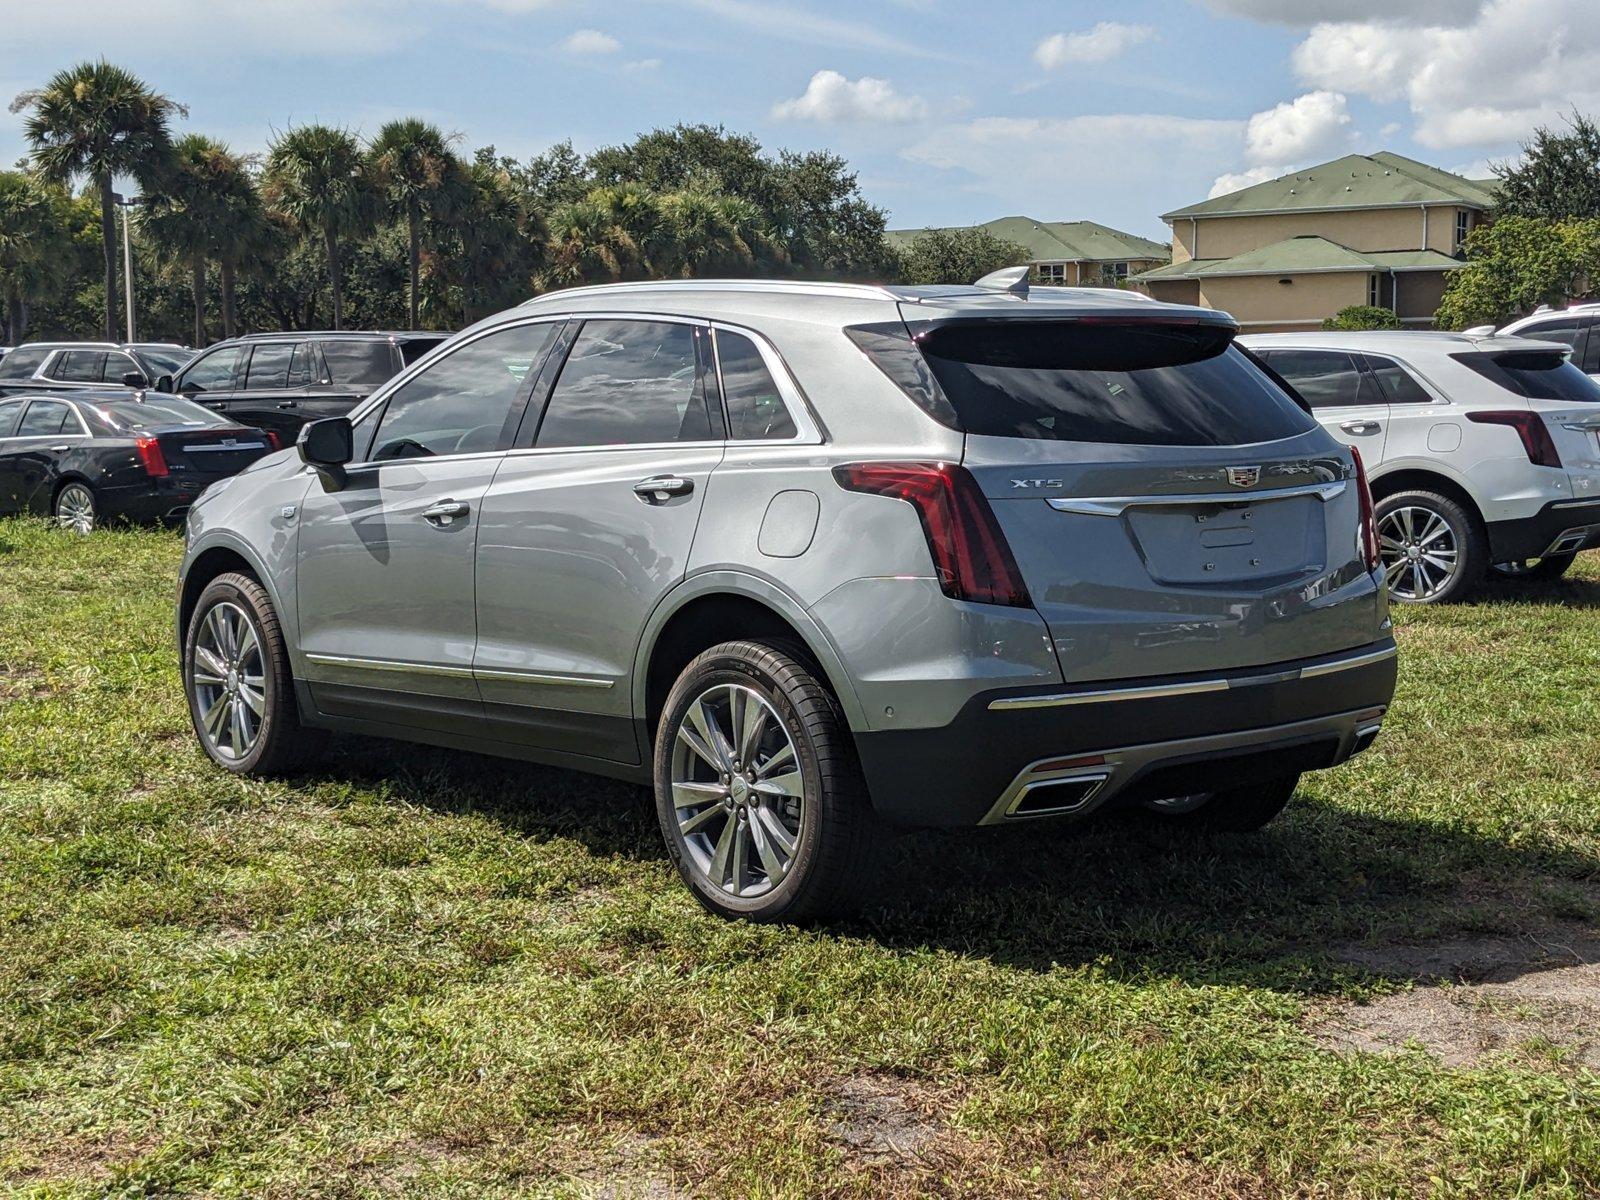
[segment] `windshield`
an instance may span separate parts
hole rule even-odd
[[[163,348],[140,348],[137,355],[150,367],[154,369],[155,374],[173,374],[190,360],[193,356],[191,352],[183,349],[161,347]]]
[[[1559,352],[1537,351],[1517,351],[1508,353],[1480,353],[1458,354],[1453,357],[1478,373],[1521,397],[1577,403],[1600,403],[1600,384],[1571,363],[1567,355]]]
[[[1273,441],[1303,434],[1317,426],[1295,400],[1232,344],[1233,329],[1216,325],[1068,320],[965,322],[935,328],[916,339],[927,363],[965,432],[1024,439],[1151,445],[1234,445]]]
[[[175,397],[151,397],[142,402],[128,401],[113,401],[87,406],[106,425],[115,430],[121,431],[178,426],[207,427],[228,427],[234,423],[200,406]]]

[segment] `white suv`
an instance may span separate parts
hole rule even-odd
[[[1591,336],[1591,330],[1600,323],[1600,303],[1576,304],[1559,310],[1542,307],[1531,315],[1513,321],[1498,332],[1503,336],[1515,336],[1560,343],[1572,349],[1571,361],[1592,377],[1600,378],[1600,331]]]
[[[1438,332],[1307,333],[1260,335],[1240,339],[1308,401],[1325,429],[1361,453],[1376,498],[1382,557],[1393,598],[1411,603],[1462,600],[1491,570],[1506,576],[1553,579],[1566,571],[1579,551],[1600,545],[1600,387],[1570,361],[1571,347],[1509,336],[1476,337]]]

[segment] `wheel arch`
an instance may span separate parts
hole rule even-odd
[[[841,705],[851,730],[865,727],[862,711],[843,663],[829,639],[799,601],[770,581],[738,572],[720,571],[702,574],[684,582],[658,606],[648,622],[635,660],[633,709],[640,717],[644,737],[651,738],[667,693],[685,665],[699,652],[724,641],[785,639],[799,644],[823,684]]]
[[[193,556],[186,565],[181,578],[176,616],[179,645],[183,646],[194,607],[206,586],[220,575],[231,572],[245,573],[267,591],[281,622],[285,613],[270,576],[246,550],[231,543],[219,542],[208,546]]]
[[[1401,492],[1417,490],[1434,492],[1445,496],[1460,504],[1477,523],[1481,533],[1486,530],[1486,522],[1482,509],[1468,488],[1451,475],[1438,470],[1406,466],[1381,474],[1372,480],[1371,485],[1374,501],[1379,501]]]

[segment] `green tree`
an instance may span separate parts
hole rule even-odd
[[[343,312],[342,250],[346,241],[357,239],[371,229],[376,211],[376,194],[368,173],[366,160],[355,137],[343,129],[322,125],[308,125],[293,128],[275,139],[269,149],[265,177],[267,202],[287,217],[303,233],[321,238],[330,290],[333,329],[342,328]]]
[[[182,261],[189,273],[193,307],[192,344],[198,347],[206,345],[206,267],[214,252],[214,230],[219,220],[221,203],[211,177],[213,156],[226,154],[226,148],[202,134],[189,134],[175,144],[172,167],[166,174],[160,189],[151,195],[141,217],[141,226],[149,235],[159,258]]]
[[[0,339],[10,343],[21,342],[26,331],[30,304],[57,292],[72,278],[73,256],[70,200],[65,191],[19,171],[0,172]]]
[[[1554,220],[1600,218],[1600,130],[1588,116],[1574,115],[1565,133],[1540,126],[1530,142],[1524,143],[1521,162],[1498,164],[1492,168],[1499,180],[1496,216],[1516,216]]]
[[[771,239],[764,228],[761,210],[749,200],[688,187],[661,196],[660,209],[664,235],[658,239],[658,250],[651,267],[659,274],[679,277],[742,276],[754,272],[762,261],[772,261]]]
[[[392,215],[406,223],[408,252],[408,329],[418,329],[421,253],[424,214],[442,201],[452,157],[448,147],[450,140],[438,128],[415,118],[404,118],[384,125],[370,147],[373,174]]]
[[[1400,319],[1392,308],[1367,305],[1351,305],[1343,308],[1322,322],[1321,329],[1332,331],[1352,331],[1393,330],[1403,328]]]
[[[496,158],[492,146],[479,151],[471,162],[455,159],[448,173],[444,201],[431,219],[436,228],[432,236],[442,249],[433,272],[441,288],[441,308],[449,310],[445,324],[474,321],[524,300],[535,287],[535,278],[544,266],[550,237],[541,210],[530,205],[515,166]]]
[[[901,279],[910,284],[967,284],[997,269],[1028,263],[1029,252],[1019,244],[998,238],[985,229],[950,229],[929,229],[916,236],[902,254],[900,269]]]
[[[1600,280],[1600,219],[1558,222],[1534,218],[1511,216],[1473,230],[1467,241],[1468,265],[1451,273],[1435,321],[1441,328],[1458,329],[1484,323],[1498,324],[1514,316],[1526,314],[1542,304],[1557,304],[1588,294],[1594,280]]]
[[[24,128],[35,168],[44,179],[66,186],[83,177],[97,192],[100,205],[101,239],[104,268],[104,337],[115,341],[117,334],[116,280],[117,271],[114,179],[128,175],[148,191],[167,168],[171,156],[170,118],[187,110],[149,88],[136,75],[103,61],[81,64],[57,74],[42,88],[22,93],[11,105],[12,112],[27,112]]]

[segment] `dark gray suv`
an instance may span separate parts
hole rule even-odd
[[[375,734],[539,761],[653,784],[665,842],[690,889],[715,913],[788,920],[848,906],[872,876],[869,859],[883,824],[981,825],[1128,806],[1195,828],[1255,829],[1285,806],[1302,772],[1340,764],[1375,738],[1395,684],[1396,655],[1361,462],[1232,341],[1237,327],[1224,314],[1101,291],[1025,287],[1007,277],[990,286],[923,288],[749,282],[616,285],[553,293],[472,327],[380,389],[348,419],[308,424],[298,445],[209,490],[190,511],[177,614],[190,712],[205,753],[235,773],[279,772],[301,761],[323,729]]]

